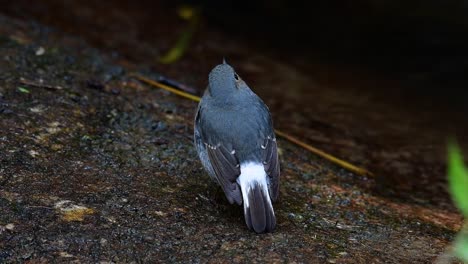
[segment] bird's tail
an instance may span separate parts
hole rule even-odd
[[[246,223],[249,228],[254,230],[257,233],[264,233],[273,231],[276,224],[276,220],[269,193],[268,182],[268,177],[262,164],[248,163],[248,164],[241,166],[241,173],[237,180],[238,184],[240,185],[243,197],[244,213]]]

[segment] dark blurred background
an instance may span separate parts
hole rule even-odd
[[[373,0],[343,1],[331,1],[257,1],[253,3],[246,1],[204,1],[205,10],[210,23],[221,26],[235,34],[244,34],[253,40],[260,42],[265,46],[280,49],[285,56],[302,56],[311,61],[319,60],[324,63],[332,63],[352,68],[361,68],[399,80],[405,89],[412,89],[421,96],[437,96],[436,99],[449,98],[464,106],[466,105],[466,76],[468,63],[467,50],[468,44],[467,31],[468,21],[467,17],[468,5],[466,1],[451,0],[447,1],[379,1]]]
[[[311,62],[330,64],[352,71],[364,70],[399,82],[399,86],[390,88],[426,100],[437,100],[466,110],[466,77],[468,58],[467,18],[468,2],[461,0],[435,1],[389,1],[381,0],[337,1],[213,1],[114,1],[107,3],[96,3],[92,1],[2,1],[0,10],[9,15],[36,20],[58,28],[83,35],[99,46],[112,47],[130,57],[135,56],[135,51],[128,52],[128,41],[126,51],[116,43],[110,43],[115,39],[135,37],[144,40],[151,40],[155,47],[164,49],[165,42],[177,35],[184,22],[177,18],[175,9],[183,3],[201,8],[204,26],[201,30],[218,30],[233,38],[240,39],[265,51],[274,53],[285,60],[296,63],[307,70]],[[110,32],[123,35],[109,37]],[[374,87],[381,90],[385,87]]]

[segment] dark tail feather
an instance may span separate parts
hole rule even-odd
[[[276,220],[273,209],[267,189],[263,188],[260,184],[254,183],[249,190],[247,195],[248,199],[248,203],[244,203],[244,214],[246,223],[249,228],[254,230],[257,233],[265,233],[270,232],[274,230],[276,224]]]

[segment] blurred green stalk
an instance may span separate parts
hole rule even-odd
[[[453,140],[448,143],[448,180],[450,193],[455,204],[460,210],[464,216],[465,220],[468,219],[468,171],[464,165],[462,154],[458,145]],[[468,223],[466,222],[455,239],[453,245],[453,251],[454,255],[464,262],[468,263]]]

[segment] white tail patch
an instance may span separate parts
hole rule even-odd
[[[264,193],[268,194],[267,174],[266,173],[263,164],[259,163],[249,162],[247,163],[241,164],[240,168],[241,172],[240,176],[237,178],[237,182],[241,188],[243,197],[244,206],[250,207],[249,206],[248,194],[250,190],[255,184],[259,184],[264,192]],[[271,200],[270,203],[271,205]]]
[[[268,176],[265,171],[264,166],[261,162],[248,162],[240,165],[241,175],[237,178],[237,182],[241,188],[243,200],[244,213],[247,225],[252,229],[254,229],[257,233],[270,232],[274,229],[276,222],[272,205],[269,193],[268,180]]]

